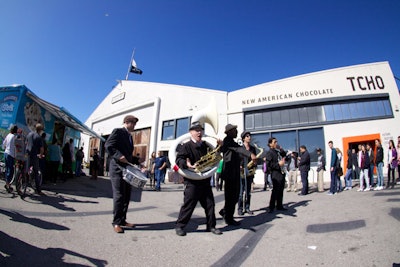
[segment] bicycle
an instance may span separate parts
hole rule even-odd
[[[18,160],[16,164],[15,174],[14,177],[16,177],[16,188],[18,193],[21,197],[25,197],[28,187],[30,187],[35,191],[37,191],[37,185],[35,180],[33,176],[33,169],[32,165],[29,169],[28,173],[26,173],[25,168],[25,163],[24,161],[20,161]],[[42,183],[42,175],[40,169],[38,172],[38,177],[39,187]]]

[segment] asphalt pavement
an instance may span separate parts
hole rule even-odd
[[[131,202],[127,220],[136,224],[136,228],[121,234],[114,233],[111,223],[112,217],[112,198],[111,185],[108,177],[101,177],[97,180],[90,180],[88,176],[70,179],[63,183],[42,185],[45,196],[34,195],[32,191],[23,199],[15,193],[7,193],[4,187],[4,181],[0,181],[0,266],[225,266],[400,266],[400,184],[394,188],[380,191],[357,192],[356,188],[331,196],[326,193],[312,193],[303,197],[293,192],[284,192],[284,204],[289,210],[281,212],[268,213],[266,208],[272,191],[263,191],[260,185],[256,186],[252,194],[251,205],[254,215],[235,216],[242,225],[235,227],[226,225],[217,212],[224,206],[223,192],[214,190],[216,206],[217,227],[223,231],[223,235],[215,235],[206,231],[204,210],[198,205],[187,228],[187,235],[183,237],[175,235],[174,226],[183,198],[183,184],[164,183],[160,192],[153,191],[147,184],[141,196],[141,202]],[[311,185],[312,192],[316,185]]]

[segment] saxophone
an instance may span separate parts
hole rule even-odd
[[[195,164],[195,172],[197,173],[201,173],[209,170],[219,163],[222,158],[222,157],[219,151],[220,147],[220,145],[219,144],[216,148],[210,151],[205,155],[200,158]]]
[[[249,163],[248,161],[247,168],[248,172],[248,176],[254,176],[255,174],[256,169],[257,165],[253,162],[255,161],[250,161]],[[255,144],[254,143],[254,147],[259,150],[259,153],[256,155],[257,159],[261,156],[264,150],[264,149],[259,147]]]

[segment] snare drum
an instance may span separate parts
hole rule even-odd
[[[123,171],[123,179],[131,185],[137,188],[143,188],[145,184],[146,184],[148,179],[147,178],[141,171],[140,169],[135,166],[132,165],[128,165]]]

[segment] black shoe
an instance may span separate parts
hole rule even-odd
[[[236,221],[232,219],[233,220],[229,220],[225,222],[229,225],[236,226],[240,225],[240,222]]]
[[[277,208],[277,210],[281,211],[285,211],[289,210],[283,207],[279,207],[281,208]]]
[[[222,208],[219,212],[219,213],[224,219],[225,215],[225,210],[223,209]]]
[[[14,190],[13,189],[12,187],[8,185],[4,185],[4,187],[8,193],[10,193]]]
[[[185,236],[186,234],[186,233],[182,228],[178,227],[179,228],[175,228],[176,234],[179,236]]]
[[[251,211],[252,210],[247,209],[244,211],[250,215],[253,215],[255,213]]]
[[[243,210],[238,210],[238,215],[240,216],[244,215]]]
[[[216,235],[221,235],[222,233],[222,231],[218,229],[214,228],[210,228],[212,229],[207,229],[207,232],[210,232]]]

